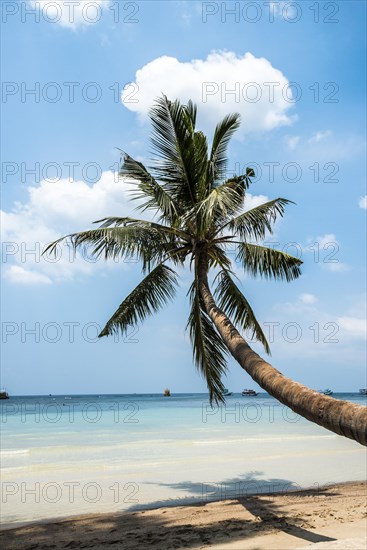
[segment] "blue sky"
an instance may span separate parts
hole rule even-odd
[[[174,302],[123,340],[104,339],[96,341],[95,334],[141,277],[137,263],[109,264],[82,259],[71,262],[66,247],[55,264],[40,258],[42,246],[60,235],[85,228],[104,215],[131,215],[134,207],[128,200],[127,186],[113,174],[119,160],[117,147],[150,164],[149,123],[145,113],[158,93],[198,102],[200,127],[211,135],[218,120],[228,112],[239,111],[243,123],[229,150],[229,173],[251,164],[259,175],[249,192],[249,206],[280,196],[294,201],[268,241],[304,260],[302,278],[290,284],[248,279],[235,267],[244,291],[271,341],[272,363],[285,374],[316,389],[328,386],[339,392],[365,387],[365,228],[366,206],[365,167],[365,2],[358,2],[181,2],[76,2],[74,22],[62,0],[45,10],[46,2],[2,2],[3,78],[2,118],[7,134],[2,146],[2,384],[12,394],[161,392],[167,385],[174,392],[205,391],[205,384],[195,370],[185,328],[188,312],[186,293],[192,276],[189,271],[180,273],[182,288]],[[232,359],[225,384],[233,391],[255,386]]]

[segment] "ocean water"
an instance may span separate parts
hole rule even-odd
[[[366,449],[352,441],[334,434],[305,420],[265,393],[254,397],[244,397],[237,393],[228,397],[224,406],[211,408],[205,394],[177,394],[167,398],[160,395],[92,395],[12,397],[0,403],[1,425],[1,457],[2,521],[6,523],[20,522],[88,513],[113,512],[228,498],[254,493],[287,491],[298,488],[317,487],[337,482],[362,480],[366,477]],[[334,397],[366,405],[366,397],[358,394],[334,394]]]

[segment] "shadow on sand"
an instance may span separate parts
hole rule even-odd
[[[187,491],[190,496],[186,499],[161,501],[155,502],[146,507],[142,505],[136,505],[127,512],[119,513],[82,516],[74,519],[47,521],[0,532],[0,543],[2,548],[7,549],[31,550],[93,548],[97,549],[112,547],[125,550],[150,548],[156,550],[164,550],[187,548],[204,548],[212,544],[237,543],[239,550],[243,541],[275,531],[282,531],[296,538],[299,546],[310,543],[337,540],[311,531],[312,526],[302,514],[302,504],[315,502],[315,509],[318,499],[328,500],[337,498],[338,494],[330,488],[315,490],[294,491],[299,488],[289,480],[279,479],[261,480],[256,477],[261,472],[254,472],[245,476],[225,480],[221,483],[205,484],[186,482],[160,485]],[[179,517],[172,507],[156,513],[153,509],[174,505],[190,505],[181,509]],[[214,501],[226,499],[224,514],[222,505]],[[274,493],[282,493],[281,504]],[[219,507],[221,507],[221,516],[218,520]]]

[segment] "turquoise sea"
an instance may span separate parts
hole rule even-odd
[[[364,447],[306,421],[268,395],[260,393],[257,397],[244,397],[237,393],[227,398],[226,405],[212,409],[205,394],[177,394],[167,398],[160,395],[78,395],[13,397],[0,403],[1,433],[2,522],[9,523],[86,513],[118,511],[227,498],[253,493],[286,491],[303,487],[316,487],[331,483],[364,479],[366,475],[366,456]],[[366,397],[358,394],[334,394],[334,398],[345,399],[366,405]]]

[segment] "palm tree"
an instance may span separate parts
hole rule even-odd
[[[134,185],[133,199],[139,199],[138,210],[155,212],[155,222],[127,217],[109,217],[98,221],[100,228],[72,234],[67,236],[75,249],[92,246],[92,252],[96,257],[141,259],[144,278],[119,306],[102,331],[100,337],[127,330],[158,310],[174,296],[177,284],[177,274],[173,268],[189,264],[193,274],[193,281],[188,292],[191,308],[187,325],[192,343],[195,363],[207,383],[211,403],[224,401],[222,377],[226,370],[226,357],[229,352],[246,372],[266,391],[295,412],[329,430],[367,445],[367,407],[328,397],[286,377],[254,352],[238,330],[250,330],[269,354],[269,345],[249,303],[235,282],[231,262],[226,253],[229,246],[237,248],[236,259],[247,273],[271,279],[291,281],[300,276],[300,260],[282,252],[258,244],[272,229],[272,225],[290,201],[283,198],[277,198],[244,212],[246,193],[255,172],[247,167],[246,173],[225,180],[227,146],[240,121],[238,114],[227,115],[216,127],[210,153],[206,136],[195,129],[197,109],[194,104],[181,105],[179,101],[172,102],[162,95],[149,112],[153,128],[152,143],[156,157],[150,170],[124,152],[119,176],[129,179]],[[209,286],[208,273],[215,269],[214,294]],[[60,239],[45,248],[48,253],[55,251]]]

